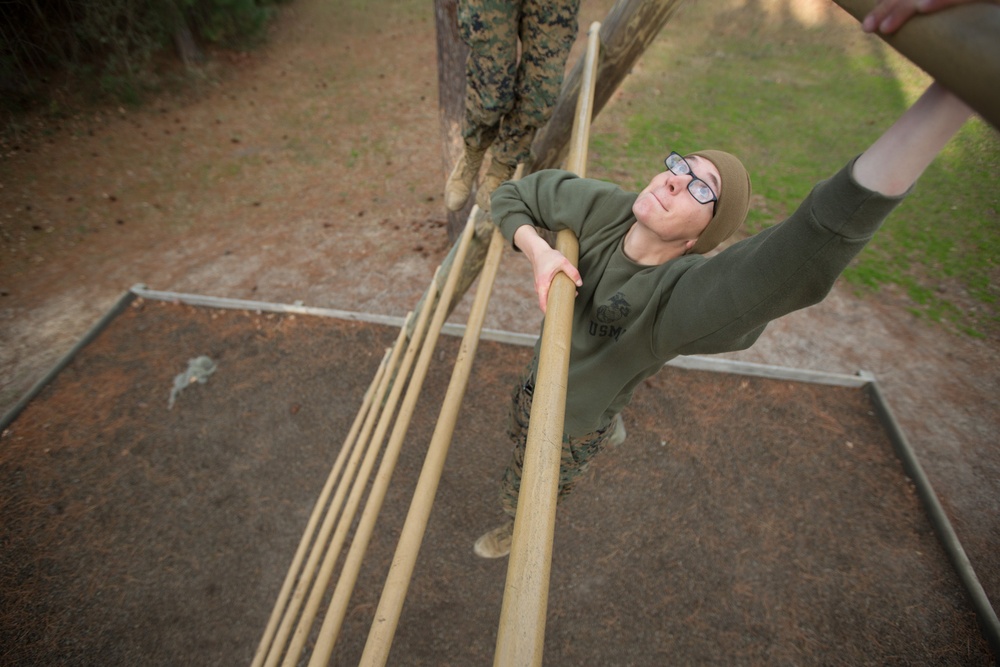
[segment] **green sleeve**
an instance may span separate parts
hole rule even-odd
[[[873,236],[882,223],[904,197],[886,197],[860,186],[851,175],[853,161],[833,177],[816,185],[798,209],[786,220],[756,235],[736,243],[720,253],[697,264],[679,279],[659,320],[660,332],[657,338],[681,343],[677,351],[682,354],[700,354],[744,349],[754,342],[769,322],[790,312],[818,303],[827,295],[838,277]]]
[[[531,225],[554,231],[570,229],[580,238],[602,227],[609,220],[608,212],[619,207],[630,195],[614,185],[603,181],[582,178],[570,172],[561,170],[542,170],[518,180],[503,183],[494,192],[491,202],[492,217],[506,239],[511,242],[516,231],[520,226]]]

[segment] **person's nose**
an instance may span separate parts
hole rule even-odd
[[[672,194],[677,194],[681,192],[686,188],[692,177],[690,174],[678,174],[668,171],[667,174],[667,178],[665,183],[669,192]]]

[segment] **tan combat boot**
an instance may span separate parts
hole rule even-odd
[[[473,183],[478,175],[486,150],[476,151],[465,147],[463,154],[456,164],[447,180],[445,188],[445,204],[449,211],[460,211],[465,204],[471,192]]]
[[[484,558],[498,558],[509,555],[511,549],[513,526],[513,519],[483,535],[475,541],[474,551],[477,556]]]
[[[476,202],[480,209],[486,211],[490,211],[490,199],[495,189],[502,183],[510,179],[514,174],[517,166],[510,166],[493,159],[478,190]]]
[[[615,416],[612,427],[612,432],[608,439],[607,444],[610,447],[616,447],[621,445],[625,440],[627,436],[627,432],[622,419],[621,412]]]

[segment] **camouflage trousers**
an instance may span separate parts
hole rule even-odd
[[[458,15],[460,34],[470,50],[466,66],[466,95],[463,137],[467,146],[474,150],[484,150],[493,145],[493,159],[511,166],[527,161],[535,134],[550,118],[561,88],[567,58],[578,32],[578,12],[580,0],[460,0]]]
[[[501,478],[499,497],[501,507],[507,515],[514,517],[520,488],[534,386],[531,374],[527,371],[513,392],[507,433],[514,445],[511,459]],[[608,426],[580,437],[572,438],[564,434],[562,443],[558,500],[562,499],[572,491],[576,484],[588,469],[593,458],[605,448],[614,431],[614,421]]]

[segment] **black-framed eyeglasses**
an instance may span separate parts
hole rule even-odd
[[[682,156],[677,153],[672,151],[664,161],[665,165],[670,172],[679,175],[690,175],[692,178],[687,185],[687,189],[697,202],[701,204],[708,204],[718,201],[718,197],[706,182],[695,175],[687,161]]]

